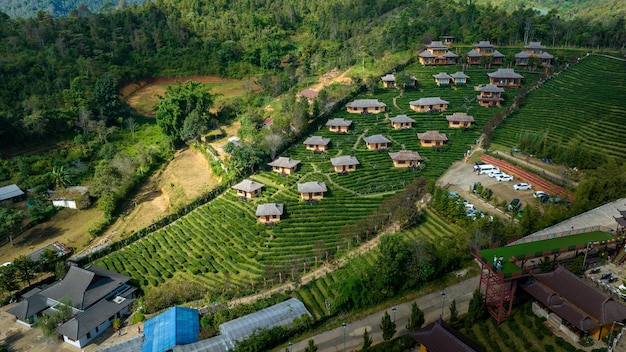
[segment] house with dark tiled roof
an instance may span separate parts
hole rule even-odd
[[[546,273],[534,274],[525,285],[520,287],[534,298],[533,312],[539,316],[547,318],[548,324],[577,340],[586,333],[599,340],[609,335],[613,321],[621,322],[626,320],[626,307],[586,281],[575,275],[560,265],[556,270]]]
[[[346,120],[342,118],[333,118],[335,119],[328,120],[326,124],[327,128],[328,126],[329,131],[339,133],[346,133],[349,129],[352,124],[352,120]]]
[[[554,56],[546,51],[546,46],[542,45],[541,42],[530,42],[528,45],[524,46],[524,50],[519,53],[515,55],[516,65],[521,66],[526,66],[530,64],[531,58],[538,58],[540,66],[546,66],[551,65],[554,58]]]
[[[523,76],[517,73],[513,69],[505,68],[501,68],[496,71],[488,74],[489,79],[491,84],[495,85],[499,87],[520,87],[522,84]]]
[[[319,136],[311,136],[306,139],[303,143],[306,147],[307,150],[318,151],[320,152],[327,151],[330,142],[330,138],[326,138]]]
[[[502,88],[492,84],[489,84],[484,86],[477,88],[479,95],[477,96],[477,100],[480,106],[487,107],[500,107],[505,99],[502,96],[505,90]]]
[[[369,136],[363,138],[366,143],[367,149],[372,150],[377,150],[386,149],[388,148],[391,141],[382,135],[378,134],[376,135]]]
[[[618,225],[618,231],[620,226],[622,229],[622,230],[626,229],[626,210],[618,210],[618,211],[620,214],[620,216],[614,216],[614,218]]]
[[[393,162],[395,168],[400,168],[419,167],[423,159],[419,153],[414,151],[406,150],[402,150],[398,152],[392,152],[388,153]]]
[[[406,115],[398,115],[398,116],[390,118],[389,119],[391,123],[393,128],[397,130],[400,129],[410,129],[415,122],[416,121],[410,118]]]
[[[331,158],[330,160],[335,172],[340,173],[351,172],[355,171],[357,167],[360,163],[356,157],[352,156],[340,156],[335,158]]]
[[[418,58],[419,62],[423,65],[451,65],[456,64],[456,58],[459,56],[448,50],[448,46],[447,46],[440,41],[433,41],[427,45],[425,50],[418,54]]]
[[[446,73],[445,72],[441,72],[435,75],[432,75],[435,80],[436,85],[440,87],[444,86],[448,86],[450,85],[452,81],[452,77]]]
[[[417,350],[421,352],[485,352],[485,349],[445,323],[442,318],[414,332],[409,333],[418,343]]]
[[[284,208],[283,204],[275,203],[268,203],[266,204],[259,204],[255,214],[258,222],[266,224],[271,223],[279,222],[283,216]]]
[[[444,144],[449,140],[445,134],[446,133],[440,133],[437,131],[427,131],[424,133],[418,133],[417,135],[420,142],[421,146],[426,147],[442,146]]]
[[[470,77],[463,72],[460,72],[460,71],[450,75],[455,85],[466,85],[467,83],[467,81]]]
[[[451,115],[446,115],[447,120],[450,128],[466,128],[470,127],[475,121],[473,116],[460,112],[456,112]]]
[[[268,166],[272,167],[272,170],[281,174],[289,175],[293,173],[296,169],[300,161],[298,160],[291,159],[287,157],[279,157],[279,158],[267,164]]]
[[[308,200],[306,201],[315,200],[319,200],[323,199],[324,195],[328,190],[324,182],[305,182],[307,183],[297,184],[297,188],[302,200]]]
[[[56,328],[55,332],[63,336],[64,342],[79,348],[83,347],[105,331],[112,323],[114,319],[123,317],[129,310],[133,304],[137,288],[129,284],[131,278],[93,265],[85,269],[72,265],[63,279],[46,287],[34,289],[23,295],[23,300],[6,311],[15,316],[18,323],[30,327],[37,322],[41,315],[56,311],[58,305],[62,303],[67,299],[71,309],[72,317]]]
[[[385,88],[396,88],[396,80],[394,75],[392,74],[386,74],[385,76],[381,77],[381,79]]]
[[[496,50],[492,44],[488,41],[480,41],[473,45],[473,49],[467,53],[467,62],[469,65],[492,64],[498,65],[502,65],[505,55]]]
[[[353,101],[346,104],[347,111],[350,113],[359,113],[363,114],[370,113],[375,113],[384,112],[386,108],[386,104],[381,102],[376,99],[359,99]]]
[[[237,196],[241,197],[245,199],[254,197],[259,194],[264,186],[263,184],[254,181],[249,179],[246,179],[231,187],[237,191]]]
[[[429,97],[425,98],[421,98],[416,101],[412,101],[409,103],[411,109],[417,112],[438,112],[447,110],[448,106],[449,106],[449,102],[444,100],[439,97]]]

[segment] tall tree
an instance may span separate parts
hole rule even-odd
[[[364,330],[363,337],[363,342],[362,351],[367,351],[371,346],[373,342],[372,338],[369,335],[367,328]]]
[[[307,347],[305,347],[304,352],[317,352],[318,350],[318,348],[315,343],[313,339],[310,339],[309,338]]]
[[[483,294],[479,290],[475,290],[471,299],[469,303],[468,313],[470,320],[474,322],[483,320],[486,316],[486,312],[485,299]]]
[[[106,74],[98,79],[95,83],[94,92],[94,98],[96,106],[99,112],[99,117],[105,121],[109,121],[118,118],[124,103],[119,99],[117,89],[117,84],[114,78],[111,74]]]
[[[8,293],[19,288],[19,284],[16,276],[17,272],[17,268],[13,265],[4,266],[0,267],[0,289]]]
[[[36,263],[29,257],[23,255],[16,258],[13,262],[13,264],[16,268],[16,272],[17,276],[22,282],[26,282],[30,287],[31,281],[35,276]]]
[[[416,302],[413,302],[411,306],[411,315],[406,326],[407,330],[414,332],[419,329],[421,328],[425,321],[424,313],[418,306]]]
[[[0,239],[8,238],[13,246],[13,237],[16,232],[20,226],[24,217],[23,212],[15,209],[2,207],[0,205]]]
[[[390,316],[386,310],[382,318],[380,326],[381,329],[383,334],[383,339],[384,341],[388,341],[393,338],[396,332],[396,323],[392,321]]]
[[[452,324],[457,322],[458,320],[458,311],[456,307],[456,301],[455,299],[450,303],[449,307],[450,311],[450,315],[449,322]]]

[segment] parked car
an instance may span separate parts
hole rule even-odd
[[[495,177],[497,181],[513,181],[514,179],[511,175],[503,174]]]
[[[508,204],[507,209],[509,211],[516,211],[520,208],[522,203],[521,203],[520,199],[516,198],[515,198]]]
[[[513,184],[513,189],[516,190],[531,190],[532,188],[532,186],[530,184],[526,183],[519,183],[514,185]]]
[[[539,158],[539,160],[545,163],[551,164],[553,163],[552,159],[546,158]]]
[[[538,190],[538,191],[533,192],[533,197],[536,198],[540,198],[547,194],[546,192]]]
[[[449,193],[448,191],[448,198],[459,198],[460,196],[458,192],[454,191],[450,191]]]

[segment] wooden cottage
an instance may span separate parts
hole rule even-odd
[[[443,44],[447,46],[450,46],[455,43],[455,37],[453,36],[446,35],[441,37]]]
[[[318,92],[314,90],[310,89],[305,89],[297,93],[297,97],[298,96],[305,98],[310,103],[312,103],[317,96],[318,94]]]
[[[463,72],[460,72],[460,71],[450,75],[454,84],[457,85],[466,85],[468,80],[470,77]]]
[[[347,133],[352,123],[352,121],[343,119],[344,118],[336,118],[327,121],[326,125],[329,129],[329,131],[339,133]]]
[[[340,157],[330,159],[335,171],[339,173],[350,172],[355,171],[358,165],[360,164],[356,157],[352,156],[338,156]]]
[[[445,352],[452,351],[475,352],[485,352],[486,350],[481,346],[472,341],[467,337],[448,325],[440,317],[440,319],[414,332],[409,333],[417,343],[416,351],[425,352]]]
[[[513,69],[505,68],[501,68],[496,71],[492,73],[488,73],[490,83],[499,87],[520,87],[522,84],[523,76],[517,73]]]
[[[480,106],[487,107],[500,107],[505,99],[502,96],[502,94],[505,90],[502,88],[491,84],[489,84],[484,86],[477,89],[479,91],[479,95],[477,96],[477,100]]]
[[[524,50],[517,54],[515,56],[516,65],[521,66],[528,66],[531,58],[538,58],[540,66],[546,66],[551,65],[554,58],[554,56],[546,51],[546,46],[542,45],[541,42],[530,42],[528,45],[524,46]]]
[[[448,86],[450,85],[452,81],[452,77],[446,73],[445,72],[441,72],[433,76],[436,84],[436,85],[440,87],[444,86]]]
[[[393,162],[395,168],[400,168],[419,167],[423,159],[418,152],[407,150],[403,150],[398,152],[390,152],[389,155]]]
[[[297,184],[298,192],[300,195],[302,200],[310,201],[311,200],[319,200],[323,199],[324,195],[328,190],[324,182],[305,182],[307,183]]]
[[[488,41],[480,41],[473,45],[473,49],[467,54],[467,62],[469,65],[492,64],[498,65],[502,65],[505,55],[496,50],[492,44]]]
[[[349,113],[359,113],[363,114],[384,112],[386,108],[386,104],[381,102],[376,99],[362,99],[358,100],[355,100],[345,105]]]
[[[392,74],[388,74],[382,77],[381,78],[381,79],[385,88],[396,88],[396,80],[394,75]]]
[[[258,205],[256,212],[256,217],[258,222],[266,224],[272,223],[279,222],[283,216],[284,208],[283,204],[275,203],[268,203],[266,204],[262,204]]]
[[[446,118],[448,122],[450,128],[464,128],[471,127],[471,126],[475,121],[473,117],[465,113],[456,112],[451,115],[446,115]]]
[[[306,147],[307,150],[318,151],[320,152],[327,151],[330,142],[330,138],[324,138],[320,136],[311,136],[306,139],[303,143]]]
[[[287,157],[279,157],[279,158],[266,165],[271,166],[273,171],[282,174],[289,175],[296,171],[297,165],[301,162],[298,160],[294,160]]]
[[[410,108],[417,112],[436,112],[443,111],[447,110],[450,102],[443,100],[439,97],[429,97],[427,98],[422,98],[416,101],[410,101]]]
[[[231,187],[237,191],[237,196],[238,196],[244,199],[252,198],[258,195],[261,191],[264,186],[263,184],[253,181],[249,179],[246,179],[241,182]]]
[[[370,150],[377,150],[386,149],[388,148],[391,141],[385,137],[379,134],[375,135],[363,138],[366,143],[367,149]]]
[[[398,115],[398,116],[390,118],[389,119],[391,122],[393,128],[397,130],[400,129],[408,129],[412,128],[412,127],[415,122],[416,121],[410,118],[406,115]]]
[[[440,133],[437,131],[427,131],[424,133],[418,133],[417,135],[420,142],[421,146],[426,147],[442,146],[449,140],[445,134],[446,133]]]
[[[433,41],[427,45],[425,50],[418,54],[418,58],[419,62],[423,65],[452,65],[456,64],[456,59],[458,55],[448,50],[448,47],[440,41]]]

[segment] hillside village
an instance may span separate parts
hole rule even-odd
[[[213,177],[221,176],[216,186],[146,228],[105,235],[109,240],[77,247],[60,241],[31,244],[27,255],[14,255],[1,266],[2,289],[7,292],[0,331],[8,349],[29,345],[13,336],[19,330],[32,339],[36,330],[62,339],[46,342],[46,350],[122,351],[258,351],[395,350],[445,351],[546,350],[621,350],[626,316],[626,236],[626,199],[623,194],[591,204],[593,188],[583,177],[602,177],[624,168],[613,161],[625,153],[619,127],[626,109],[619,97],[624,90],[625,61],[614,53],[600,54],[574,49],[558,58],[537,40],[518,47],[499,47],[484,39],[468,44],[449,34],[423,44],[405,63],[383,70],[327,99],[330,88],[289,91],[280,98],[309,111],[303,124],[292,118],[283,128],[299,135],[274,146],[282,122],[272,105],[251,129],[263,139],[269,153],[262,158],[244,123],[219,137],[220,151],[210,146],[209,131],[189,145],[208,159]],[[64,187],[63,169],[55,167],[57,190],[35,200],[24,186],[15,183],[0,187],[0,203],[14,209],[40,209],[44,201],[77,213],[94,207],[88,186]],[[587,103],[607,113],[600,128],[567,100],[587,92],[598,92]],[[584,152],[573,137],[577,128],[590,135]],[[2,246],[20,246],[20,233],[11,234]],[[183,127],[164,123],[157,106],[157,126],[164,130]],[[546,116],[568,113],[569,127]],[[207,112],[211,96],[198,98],[195,104]],[[181,92],[194,92],[194,83],[178,83]],[[589,170],[593,159],[604,163],[597,173]],[[160,101],[174,98],[170,87]]]

